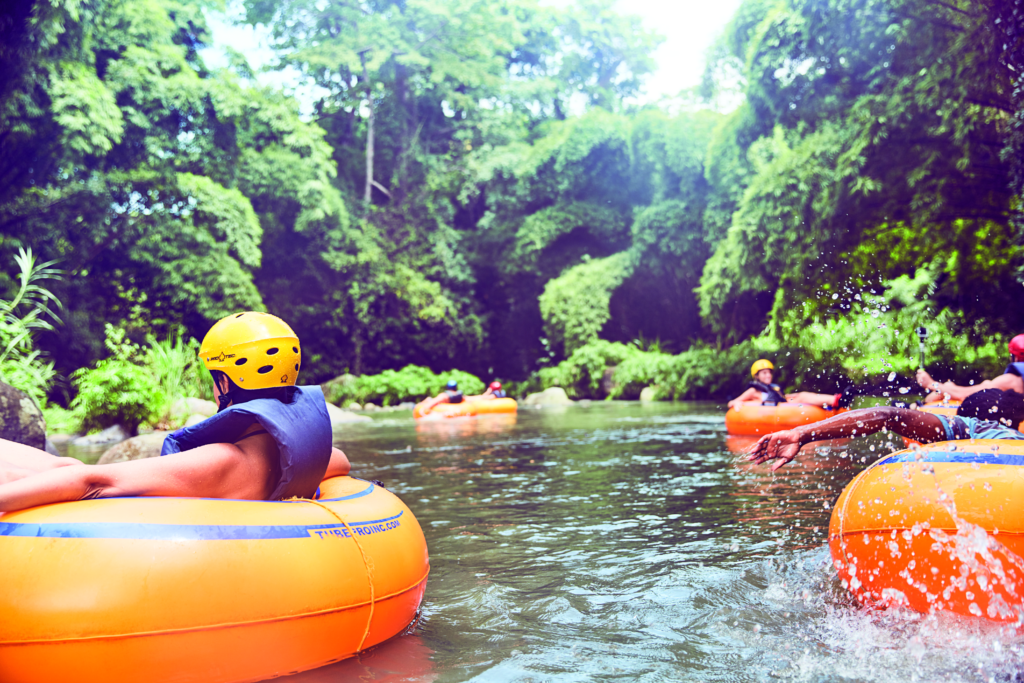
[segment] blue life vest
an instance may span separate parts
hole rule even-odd
[[[464,398],[463,392],[459,390],[451,390],[447,389],[443,392],[448,396],[448,403],[455,404],[463,402]]]
[[[1019,376],[1024,377],[1024,362],[1011,362],[1004,371],[1004,374],[1011,374]]]
[[[507,395],[505,389],[500,389],[502,390],[493,391],[492,394],[495,398],[505,398]]]
[[[787,401],[785,397],[781,392],[780,386],[776,384],[772,384],[768,385],[755,380],[750,383],[750,386],[761,392],[762,405],[769,406],[774,406],[780,403],[786,403]]]
[[[332,430],[322,390],[317,386],[295,387],[287,403],[271,398],[261,398],[232,406],[197,424],[173,432],[164,439],[161,455],[177,453],[214,443],[234,443],[257,420],[277,443],[280,456],[280,477],[268,500],[280,500],[292,497],[310,498],[314,495],[326,471],[332,452]]]

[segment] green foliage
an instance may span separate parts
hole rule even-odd
[[[741,5],[708,72],[732,63],[745,79],[747,104],[717,133],[708,179],[721,197],[710,219],[725,232],[703,274],[700,290],[701,314],[721,338],[735,341],[761,329],[770,310],[771,331],[778,336],[787,310],[799,305],[807,315],[840,313],[830,296],[849,286],[876,290],[887,280],[930,266],[940,286],[933,303],[970,325],[994,323],[1008,333],[1024,324],[1015,277],[1024,254],[1013,239],[1012,217],[1021,198],[1012,196],[1008,161],[996,161],[991,145],[1001,138],[1012,144],[1007,120],[1014,107],[1008,95],[1018,82],[1000,25],[1003,3],[932,3],[921,0],[869,0],[857,4],[856,14],[846,2],[813,0],[748,1]],[[725,212],[734,210],[726,227]]]
[[[823,371],[833,371],[854,382],[860,382],[893,372],[912,377],[919,365],[919,340],[912,330],[921,325],[929,330],[925,364],[933,373],[963,381],[989,378],[1000,374],[1005,365],[1005,339],[978,325],[973,325],[965,315],[945,309],[938,312],[929,304],[927,290],[933,286],[934,272],[922,269],[914,278],[903,276],[890,282],[880,295],[846,293],[848,313],[841,317],[815,317],[806,310],[792,309],[782,323],[783,332],[800,351],[801,371],[789,377],[792,382],[813,384]]]
[[[608,307],[611,294],[631,272],[633,265],[627,252],[602,259],[588,260],[569,269],[559,277],[548,282],[539,300],[541,314],[545,322],[545,330],[551,342],[563,348],[566,355],[571,354],[574,350],[595,340],[610,316]]]
[[[656,351],[642,351],[634,345],[597,341],[578,349],[557,367],[541,369],[538,374],[541,388],[560,385],[573,398],[636,398],[645,386],[659,386],[660,397],[678,400],[720,398],[737,386],[742,387],[749,368],[748,358],[777,353],[777,349],[763,343],[745,342],[723,350],[699,344],[677,356]],[[602,380],[609,369],[614,386],[608,393],[602,389]]]
[[[178,426],[187,415],[173,415],[175,402],[190,397],[213,399],[212,379],[197,356],[199,344],[195,339],[184,340],[181,331],[176,337],[159,340],[151,335],[147,337],[145,345],[138,345],[127,339],[125,330],[107,324],[105,345],[110,355],[91,368],[78,370],[72,375],[77,393],[67,412],[54,407],[50,414],[67,428],[79,427],[86,430],[94,430],[120,424],[134,434],[143,423],[163,428]]]
[[[923,270],[914,278],[904,276],[892,281],[880,295],[849,293],[845,315],[814,320],[806,310],[791,309],[779,327],[787,342],[782,346],[768,333],[723,349],[698,343],[677,356],[630,345],[596,341],[577,349],[566,361],[538,372],[539,388],[562,386],[574,398],[636,398],[645,386],[658,386],[659,398],[684,399],[722,399],[737,395],[749,381],[749,366],[762,356],[775,362],[778,380],[787,391],[809,390],[826,393],[838,391],[851,384],[869,385],[894,372],[911,378],[919,366],[917,326],[926,326],[929,332],[925,364],[933,374],[965,383],[995,376],[1001,372],[1005,358],[1005,339],[968,323],[965,317],[946,310],[935,313],[927,302],[927,291],[932,285],[933,273]],[[606,393],[601,387],[602,380],[611,368],[614,387]]]
[[[395,405],[403,402],[418,401],[439,394],[450,380],[458,382],[460,390],[469,395],[477,395],[483,393],[485,386],[482,380],[471,374],[456,369],[436,375],[428,368],[413,365],[409,365],[398,371],[388,370],[376,375],[345,376],[324,386],[327,399],[331,402],[343,406],[354,401],[361,404],[371,402],[384,406]]]
[[[200,344],[195,339],[183,340],[181,332],[174,338],[168,338],[162,341],[151,336],[147,338],[147,344],[142,361],[143,366],[150,370],[160,387],[160,394],[164,402],[159,414],[172,420],[176,417],[171,414],[175,402],[180,399],[192,397],[213,400],[213,384],[211,376],[198,356]]]
[[[135,339],[201,339],[214,320],[237,310],[270,310],[287,320],[302,338],[307,381],[406,367],[453,368],[525,381],[524,389],[555,378],[578,396],[600,396],[603,370],[615,365],[618,397],[656,381],[667,397],[719,396],[744,379],[745,356],[761,349],[800,354],[786,381],[825,384],[908,364],[913,340],[895,333],[924,318],[937,329],[935,356],[954,373],[994,366],[994,338],[1024,328],[1021,169],[1020,9],[1008,1],[856,0],[744,0],[710,57],[704,92],[713,98],[739,86],[744,103],[730,114],[634,105],[659,39],[607,0],[552,4],[523,0],[455,0],[451,2],[245,0],[246,21],[269,27],[280,67],[294,67],[323,90],[309,118],[291,96],[254,84],[252,69],[235,53],[229,70],[210,69],[202,58],[212,0],[52,0],[10,20],[0,65],[0,259],[29,247],[45,260],[61,258],[68,275],[49,284],[67,323],[5,352],[2,372],[41,397],[54,379],[102,359],[106,325],[127,329]],[[162,396],[200,390],[181,342],[127,361],[156,375]],[[392,402],[435,386],[423,378],[417,386],[363,390]],[[371,198],[363,198],[372,109],[374,142]],[[643,353],[627,341],[656,338],[663,353]],[[23,334],[7,321],[0,336],[4,349]],[[20,286],[0,274],[0,286],[13,294]]]
[[[19,269],[17,288],[10,299],[0,300],[0,379],[29,395],[39,406],[44,407],[47,402],[46,393],[50,388],[55,375],[54,364],[46,359],[36,347],[36,335],[42,331],[53,331],[53,323],[61,322],[52,308],[60,308],[60,302],[51,291],[38,283],[46,280],[57,281],[63,276],[63,272],[52,267],[54,262],[37,263],[31,249],[19,249],[15,262]]]
[[[79,433],[83,430],[80,418],[76,412],[51,402],[42,407],[42,411],[46,425],[47,434],[65,434],[69,435]]]
[[[542,388],[557,386],[563,387],[571,398],[583,398],[598,397],[602,395],[601,382],[607,367],[614,367],[636,352],[636,349],[621,343],[598,340],[577,349],[564,361],[553,367],[541,369],[538,374]]]
[[[144,351],[138,346],[125,339],[124,331],[108,325],[106,345],[112,355],[98,362],[95,367],[76,371],[72,376],[78,394],[69,406],[85,430],[92,431],[120,424],[131,434],[137,433],[139,425],[158,418],[168,403],[168,397],[162,393],[159,380],[150,369],[141,364],[145,358]]]

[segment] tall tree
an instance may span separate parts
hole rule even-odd
[[[810,300],[813,312],[839,311],[846,285],[869,288],[923,266],[941,262],[939,303],[967,312],[969,319],[1002,319],[1004,324],[1024,324],[1000,313],[1018,296],[1008,277],[1021,253],[1009,249],[1012,198],[1008,162],[999,158],[1012,108],[1011,76],[992,33],[991,4],[921,0],[747,0],[725,37],[729,57],[742,65],[751,118],[726,138],[746,159],[745,190],[702,278],[701,311],[717,331],[737,339],[763,325],[765,308],[750,308],[748,301],[768,295],[776,325],[796,301]],[[736,321],[737,310],[754,319]]]

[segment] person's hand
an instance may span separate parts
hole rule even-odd
[[[916,375],[916,380],[921,387],[932,392],[932,388],[936,383],[931,377],[927,371],[922,368],[917,370]]]
[[[774,472],[795,458],[801,447],[800,434],[795,430],[785,430],[761,437],[754,445],[749,448],[746,460],[757,464],[761,464],[770,460],[779,460],[770,468]]]

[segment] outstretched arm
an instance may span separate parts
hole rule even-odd
[[[792,460],[804,444],[814,441],[872,434],[884,430],[888,430],[923,443],[945,440],[945,431],[941,421],[937,416],[919,411],[890,407],[878,407],[850,411],[823,421],[761,437],[751,448],[747,460],[760,464],[769,460],[779,460],[771,466],[773,472]]]
[[[786,394],[787,401],[794,403],[798,403],[817,406],[832,407],[836,400],[836,394],[822,394],[811,392],[796,392],[794,393]]]
[[[0,439],[0,469],[7,468],[14,468],[31,472],[40,472],[59,467],[74,465],[82,465],[81,461],[71,458],[54,456],[42,450],[11,441]]]
[[[752,387],[749,388],[736,398],[728,402],[728,407],[732,408],[743,402],[756,400],[760,398],[761,395],[759,391]]]
[[[104,465],[55,468],[0,485],[0,512],[8,512],[41,505],[85,499],[127,496],[171,496],[248,499],[259,500],[266,495],[266,465],[261,459],[248,456],[233,444],[213,444],[185,452],[161,457]]]
[[[442,392],[442,393],[435,397],[425,399],[421,403],[424,413],[428,412],[441,403],[449,403],[449,397],[447,393]]]
[[[925,402],[933,402],[946,395],[953,399],[962,400],[981,390],[993,388],[1005,391],[1010,390],[1024,393],[1024,380],[1020,376],[1009,374],[1003,374],[991,380],[986,380],[975,385],[965,387],[957,385],[951,382],[935,382],[925,370],[919,369],[916,376],[919,385],[931,392]],[[932,399],[933,394],[936,398]]]

